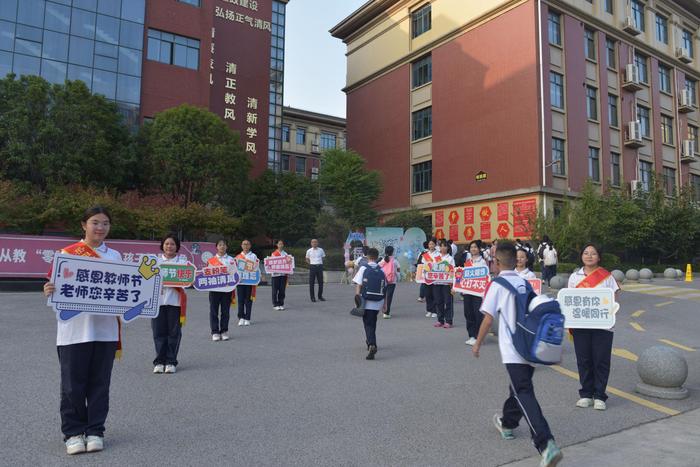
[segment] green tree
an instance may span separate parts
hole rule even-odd
[[[271,239],[283,239],[290,245],[302,238],[312,236],[316,215],[320,207],[318,188],[317,182],[303,176],[290,173],[275,174],[271,171],[267,171],[252,182],[246,197],[249,209],[245,216],[252,225],[251,237],[257,234],[263,234]]]
[[[373,206],[381,192],[381,178],[378,171],[368,171],[365,167],[365,161],[356,151],[335,149],[325,152],[323,165],[319,177],[322,195],[335,210],[337,215],[347,220],[352,227],[363,227],[375,225],[377,220],[377,213]]]
[[[0,80],[0,175],[11,180],[26,181],[43,190],[51,187],[71,184],[122,189],[128,188],[133,180],[134,162],[130,133],[124,124],[115,104],[98,95],[93,95],[82,81],[67,82],[63,85],[51,85],[42,78],[34,76],[23,76],[18,80],[12,74]]]
[[[383,222],[383,226],[390,227],[402,227],[404,230],[409,228],[416,227],[420,228],[425,232],[428,237],[430,237],[432,233],[432,220],[430,215],[426,215],[421,211],[417,209],[412,209],[400,212],[389,217]]]
[[[251,164],[240,143],[238,133],[234,132],[216,115],[204,109],[189,105],[181,105],[157,114],[154,121],[143,126],[138,137],[140,152],[147,173],[145,191],[158,191],[169,193],[185,207],[194,202],[203,204],[218,203],[238,208]]]

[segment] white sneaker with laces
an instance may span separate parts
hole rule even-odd
[[[97,436],[87,436],[87,442],[86,446],[87,452],[98,452],[104,450],[104,444],[103,437]]]
[[[243,325],[245,326],[249,326],[251,325],[251,321],[249,320],[244,320],[243,319],[244,323]]]
[[[437,318],[437,313],[432,313],[431,316],[433,318]]]
[[[165,370],[164,365],[160,364],[158,364],[154,366],[153,373],[156,374],[162,374],[164,371]]]
[[[280,306],[278,307],[280,311],[284,311],[285,310],[284,306]]]
[[[593,404],[593,399],[591,398],[581,398],[576,402],[576,406],[580,408],[587,408],[592,406]]]
[[[244,326],[245,320],[241,318],[238,322],[238,326]]]
[[[230,337],[228,333],[229,332],[225,332],[221,334],[221,340],[223,341],[227,341],[231,338]]]
[[[476,343],[476,339],[472,337],[471,336],[465,343],[470,346],[474,346]]]
[[[173,365],[166,365],[165,369],[165,373],[168,374],[172,374],[176,373],[176,367]]]
[[[221,339],[221,335],[217,333],[213,334],[212,335],[212,340],[215,341],[220,341]]]
[[[599,410],[603,411],[606,410],[606,402],[602,400],[595,399],[594,402],[593,407],[595,410]]]
[[[72,455],[80,453],[85,453],[86,449],[85,439],[83,435],[73,436],[68,438],[65,442],[66,450],[67,454]]]
[[[426,312],[425,317],[430,318],[432,317],[432,313],[428,312]]]

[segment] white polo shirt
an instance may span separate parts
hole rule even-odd
[[[76,344],[90,342],[117,342],[119,339],[117,318],[113,315],[97,315],[82,313],[66,321],[61,320],[57,313],[57,346]],[[115,250],[108,248],[105,243],[94,249],[102,259],[121,261],[122,259],[121,254]]]
[[[570,275],[568,283],[568,288],[576,288],[579,283],[585,279],[586,275],[582,267]],[[617,282],[611,274],[608,277],[595,287],[605,288],[609,288],[613,290],[613,292],[617,292],[620,288]]]
[[[382,310],[384,303],[384,299],[378,301],[364,300],[363,299],[364,309],[373,310]],[[353,279],[353,283],[357,284],[362,286],[363,277],[367,267],[362,265]],[[378,264],[375,262],[370,262],[367,264],[371,267],[378,267]]]
[[[519,271],[516,269],[514,270],[518,275],[524,279],[535,279],[536,277],[535,273],[531,271],[527,267],[522,270],[523,271]]]
[[[496,282],[490,282],[482,302],[480,311],[488,314],[494,317],[500,312],[498,341],[503,364],[529,364],[517,351],[513,344],[510,330],[515,330],[517,312],[515,302],[515,296],[508,290]],[[507,280],[516,287],[524,285],[525,280],[518,275],[515,271],[503,271],[499,275]]]
[[[314,248],[309,248],[306,253],[306,257],[310,260],[310,265],[323,265],[323,258],[325,257],[325,253],[323,249],[319,247]]]

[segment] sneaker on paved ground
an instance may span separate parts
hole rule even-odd
[[[542,459],[540,463],[540,467],[555,467],[563,457],[563,453],[561,451],[556,445],[553,440],[549,439],[546,449],[542,453]]]
[[[423,303],[424,301],[425,303],[425,299],[423,298],[419,298],[421,297],[417,298],[417,302]]]
[[[221,335],[217,333],[213,333],[215,334],[212,334],[212,341],[220,341],[221,339]]]
[[[80,453],[85,453],[86,449],[85,439],[83,435],[76,435],[78,436],[73,436],[69,438],[65,441],[66,450],[67,454],[72,455]]]
[[[435,322],[433,326],[437,328],[441,328],[443,325],[444,324],[438,321],[436,322]]]
[[[391,319],[391,315],[386,313],[383,314],[383,319]]]
[[[374,360],[375,356],[375,355],[377,352],[377,346],[375,345],[370,345],[369,348],[369,352],[367,356],[366,357],[367,360]]]
[[[87,440],[86,447],[87,452],[94,452],[103,451],[104,447],[103,437],[99,436],[95,436],[89,435],[91,436],[87,436]]]
[[[465,344],[471,346],[475,345],[477,341],[476,340],[475,338],[471,337],[466,341],[465,340]]]
[[[238,325],[239,326],[243,326],[244,324],[244,322],[245,320],[241,318],[240,320],[239,318]]]
[[[227,341],[231,338],[230,337],[228,333],[228,332],[223,332],[221,335],[221,340],[223,341]]]
[[[251,325],[251,321],[249,320],[242,320],[244,321],[243,325],[245,326],[249,326]]]
[[[595,410],[599,410],[603,411],[606,410],[606,402],[602,400],[596,399],[594,401],[593,407]]]
[[[493,423],[497,430],[500,432],[502,439],[507,440],[511,440],[515,439],[512,429],[504,428],[502,425],[502,421],[498,414],[494,414],[493,419]]]
[[[446,323],[442,326],[444,327],[442,328],[449,329],[453,327],[451,323]]]
[[[326,301],[326,299],[322,297],[319,297],[318,300],[321,301]]]
[[[284,306],[280,306],[278,307],[280,311],[284,311],[285,310]]]
[[[156,374],[160,374],[164,372],[165,369],[163,364],[158,364],[154,366],[153,373]]]
[[[172,374],[176,373],[176,369],[175,365],[166,365],[165,369],[165,373],[168,374]]]
[[[425,315],[427,318],[431,318],[432,317],[432,313],[428,312],[427,311]]]
[[[437,313],[432,313],[431,316],[433,318],[437,318]]]
[[[593,399],[589,398],[581,398],[576,402],[576,406],[580,408],[587,408],[592,406],[593,404]]]

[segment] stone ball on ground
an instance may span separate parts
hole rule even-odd
[[[678,269],[676,269],[676,278],[677,280],[681,280],[683,279],[685,275],[682,270]]]
[[[566,279],[560,275],[558,275],[551,278],[549,287],[553,289],[561,289],[565,287],[566,287],[567,283]]]
[[[638,281],[640,277],[640,274],[638,270],[634,269],[629,269],[626,273],[625,275],[627,280],[636,281]]]
[[[642,268],[644,269],[639,270],[639,278],[640,280],[649,281],[653,279],[653,273],[650,269],[646,268]]]
[[[675,269],[673,268],[666,268],[663,274],[665,279],[675,279],[677,274]]]
[[[618,283],[620,283],[624,282],[625,278],[625,273],[620,270],[616,269],[611,272],[612,275]]]
[[[677,388],[683,385],[687,379],[688,371],[688,366],[684,357],[677,351],[669,347],[661,345],[657,345],[647,349],[641,354],[637,363],[637,369],[640,377],[644,383],[659,387],[670,388]]]

